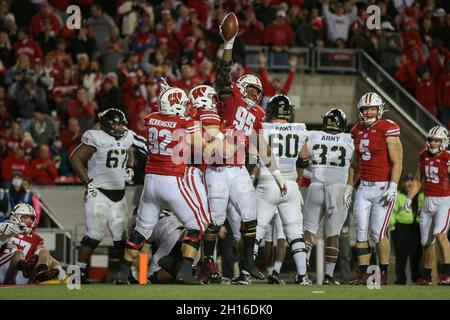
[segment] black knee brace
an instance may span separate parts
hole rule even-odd
[[[364,241],[366,242],[360,242],[362,243],[366,243],[367,245],[367,247],[363,248],[356,248],[356,254],[357,256],[361,256],[369,254],[371,254],[371,249],[369,245],[368,241]]]
[[[206,232],[205,233],[213,234],[214,235],[218,234],[220,230],[220,226],[215,225],[211,223],[210,223],[207,228]]]
[[[298,238],[289,242],[289,244],[291,248],[291,254],[294,255],[298,253],[303,252],[308,253],[308,249],[306,249],[306,246],[303,238]],[[303,249],[302,247],[294,249],[294,244],[295,244],[298,243],[303,244]]]
[[[241,224],[241,228],[240,230],[243,237],[250,237],[256,235],[257,221],[256,219],[251,221],[243,222]]]
[[[134,230],[130,235],[129,238],[126,243],[126,248],[128,249],[137,250],[141,250],[146,240],[144,236],[141,235],[138,231]]]
[[[200,230],[190,229],[188,229],[186,236],[183,242],[184,243],[191,246],[197,250],[198,250],[200,246],[200,241],[199,243],[200,237]]]
[[[84,246],[92,249],[96,249],[96,248],[99,244],[101,241],[96,240],[91,238],[86,235],[85,235],[80,242],[82,246]]]

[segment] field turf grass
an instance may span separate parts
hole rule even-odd
[[[193,300],[380,300],[401,300],[405,299],[420,300],[450,300],[450,286],[438,286],[422,287],[410,285],[402,286],[393,285],[371,290],[364,286],[310,286],[302,287],[294,284],[290,285],[278,286],[263,284],[253,284],[246,286],[216,285],[192,286],[174,285],[118,286],[106,284],[97,284],[93,285],[82,285],[80,290],[70,290],[64,285],[45,285],[0,287],[0,300],[18,299],[87,300],[94,299],[105,300],[186,300],[186,296]]]

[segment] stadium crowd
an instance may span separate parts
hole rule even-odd
[[[66,158],[79,142],[81,134],[96,123],[98,113],[111,106],[123,109],[129,120],[129,127],[139,134],[143,134],[143,117],[154,109],[159,88],[160,77],[165,77],[169,83],[188,91],[197,84],[214,84],[216,58],[221,49],[221,41],[217,28],[225,13],[233,9],[240,20],[240,32],[233,51],[233,60],[237,63],[233,69],[236,78],[246,70],[245,45],[268,45],[272,52],[288,52],[292,46],[311,47],[363,48],[416,97],[421,104],[447,124],[450,117],[450,10],[448,2],[436,0],[416,1],[363,1],[293,0],[284,2],[276,0],[246,1],[169,0],[161,1],[136,0],[130,1],[101,1],[85,0],[71,1],[43,0],[7,1],[0,1],[0,146],[1,182],[8,184],[14,171],[20,172],[36,184],[49,184],[63,182],[76,182]],[[80,30],[70,30],[64,23],[67,17],[65,10],[71,3],[81,6],[83,20]],[[382,30],[369,30],[364,22],[369,18],[366,7],[376,3],[381,9]],[[284,88],[277,78],[270,83],[263,67],[261,72],[265,90],[276,92],[289,90],[290,82]],[[295,63],[290,60],[292,81]]]

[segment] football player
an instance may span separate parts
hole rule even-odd
[[[0,249],[0,284],[21,284],[38,283],[53,279],[64,280],[66,275],[65,271],[57,261],[50,255],[49,251],[45,248],[43,239],[33,230],[35,225],[36,213],[33,207],[27,204],[18,204],[13,208],[8,221],[0,224],[0,238],[3,244]]]
[[[386,236],[392,211],[397,195],[397,186],[402,170],[403,149],[400,139],[400,128],[395,122],[382,118],[384,111],[384,103],[377,93],[370,92],[363,95],[357,105],[359,111],[360,121],[351,129],[351,135],[354,141],[355,152],[352,159],[351,167],[353,168],[354,174],[350,170],[344,197],[347,207],[351,206],[353,186],[360,176],[361,181],[355,196],[355,202],[353,206],[353,213],[355,218],[357,243],[356,244],[359,267],[357,279],[351,283],[356,284],[366,284],[368,275],[367,271],[370,261],[371,254],[368,233],[372,242],[376,247],[381,273],[381,285],[387,284],[387,279],[390,250],[389,240]]]
[[[447,236],[450,223],[450,153],[447,149],[449,143],[448,132],[445,127],[435,126],[428,132],[427,137],[426,148],[419,153],[419,166],[411,189],[407,196],[405,203],[405,210],[411,210],[412,199],[420,190],[422,185],[424,184],[425,201],[420,216],[420,225],[421,241],[424,253],[424,277],[415,282],[420,285],[432,285],[432,266],[434,262],[435,248],[436,239],[441,252],[444,264],[438,285],[450,285],[450,245]]]
[[[245,155],[249,148],[250,140],[254,140],[255,147],[259,144],[259,148],[265,152],[261,153],[264,163],[269,165],[282,193],[286,194],[286,185],[280,172],[275,166],[270,153],[270,148],[266,146],[264,139],[260,139],[260,132],[262,121],[265,115],[263,108],[258,105],[262,94],[262,88],[261,81],[253,75],[244,75],[235,83],[231,83],[230,73],[233,44],[237,31],[233,38],[225,42],[224,50],[218,68],[218,75],[216,83],[216,88],[223,105],[223,110],[221,114],[222,125],[234,134],[240,142],[237,150],[232,157],[232,161],[217,163],[208,166],[205,174],[211,213],[213,220],[206,231],[205,238],[211,242],[211,247],[215,246],[218,233],[225,220],[228,201],[232,203],[241,218],[241,233],[243,241],[243,255],[239,263],[242,273],[235,283],[248,283],[245,278],[249,275],[261,280],[266,278],[255,265],[253,254],[256,232],[256,204],[255,191],[249,174],[245,167]],[[252,135],[257,139],[249,139]],[[223,37],[221,24],[220,33]]]
[[[140,201],[135,228],[128,238],[127,245],[116,284],[128,284],[127,278],[134,260],[138,255],[144,243],[151,235],[162,208],[171,209],[188,230],[181,249],[183,256],[181,266],[176,276],[177,282],[188,284],[202,284],[192,275],[192,264],[199,248],[199,243],[205,227],[200,207],[192,190],[198,189],[192,180],[189,188],[186,177],[187,161],[192,144],[197,151],[208,145],[202,138],[200,124],[189,118],[184,118],[189,100],[185,92],[178,88],[167,88],[158,96],[158,112],[151,113],[145,119],[147,135],[148,155],[144,188]]]
[[[99,115],[100,130],[89,130],[84,133],[81,139],[81,143],[70,156],[70,162],[74,171],[85,186],[85,196],[84,201],[86,234],[81,241],[77,265],[80,267],[82,283],[88,283],[86,269],[93,252],[103,239],[106,228],[110,229],[116,250],[119,257],[123,256],[127,234],[128,210],[125,194],[125,184],[133,178],[133,156],[130,148],[134,141],[133,134],[125,128],[127,121],[123,112],[117,109],[111,108],[106,110]]]
[[[348,123],[345,114],[340,108],[332,108],[323,115],[322,131],[308,131],[308,152],[311,156],[311,183],[308,188],[308,193],[303,210],[304,216],[304,237],[309,259],[321,220],[325,218],[325,235],[326,239],[325,252],[325,277],[323,281],[323,285],[338,285],[339,283],[334,279],[333,275],[339,252],[339,237],[346,218],[348,209],[344,205],[343,197],[346,187],[349,169],[354,149],[353,141],[349,133],[344,133]]]
[[[306,272],[306,256],[307,252],[303,236],[302,199],[297,182],[298,176],[297,170],[307,167],[309,163],[309,157],[306,146],[307,135],[305,125],[300,123],[289,123],[293,118],[293,105],[287,95],[277,94],[270,99],[267,106],[267,117],[268,123],[263,123],[264,134],[271,148],[287,186],[287,192],[284,196],[278,192],[279,187],[275,178],[264,164],[259,165],[258,185],[256,189],[257,207],[257,215],[258,221],[256,235],[256,242],[254,250],[255,256],[258,252],[258,247],[266,232],[267,227],[275,215],[277,209],[282,222],[284,233],[290,246],[297,271],[296,282],[301,285],[307,285],[311,284]]]

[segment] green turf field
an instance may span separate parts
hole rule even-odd
[[[359,299],[366,300],[389,299],[399,300],[404,299],[443,299],[450,300],[450,287],[434,286],[429,287],[407,286],[397,286],[393,285],[371,290],[364,286],[338,286],[334,287],[316,286],[303,287],[295,285],[278,286],[263,284],[254,284],[246,286],[216,285],[194,286],[171,285],[119,286],[103,284],[95,285],[82,285],[80,290],[70,290],[64,285],[45,285],[14,287],[0,287],[0,300],[13,299],[104,299],[137,300],[141,299],[174,300],[184,300],[188,297],[195,300],[207,300],[211,299],[226,300],[237,300],[241,299],[258,300],[293,300],[302,299],[325,300]]]

